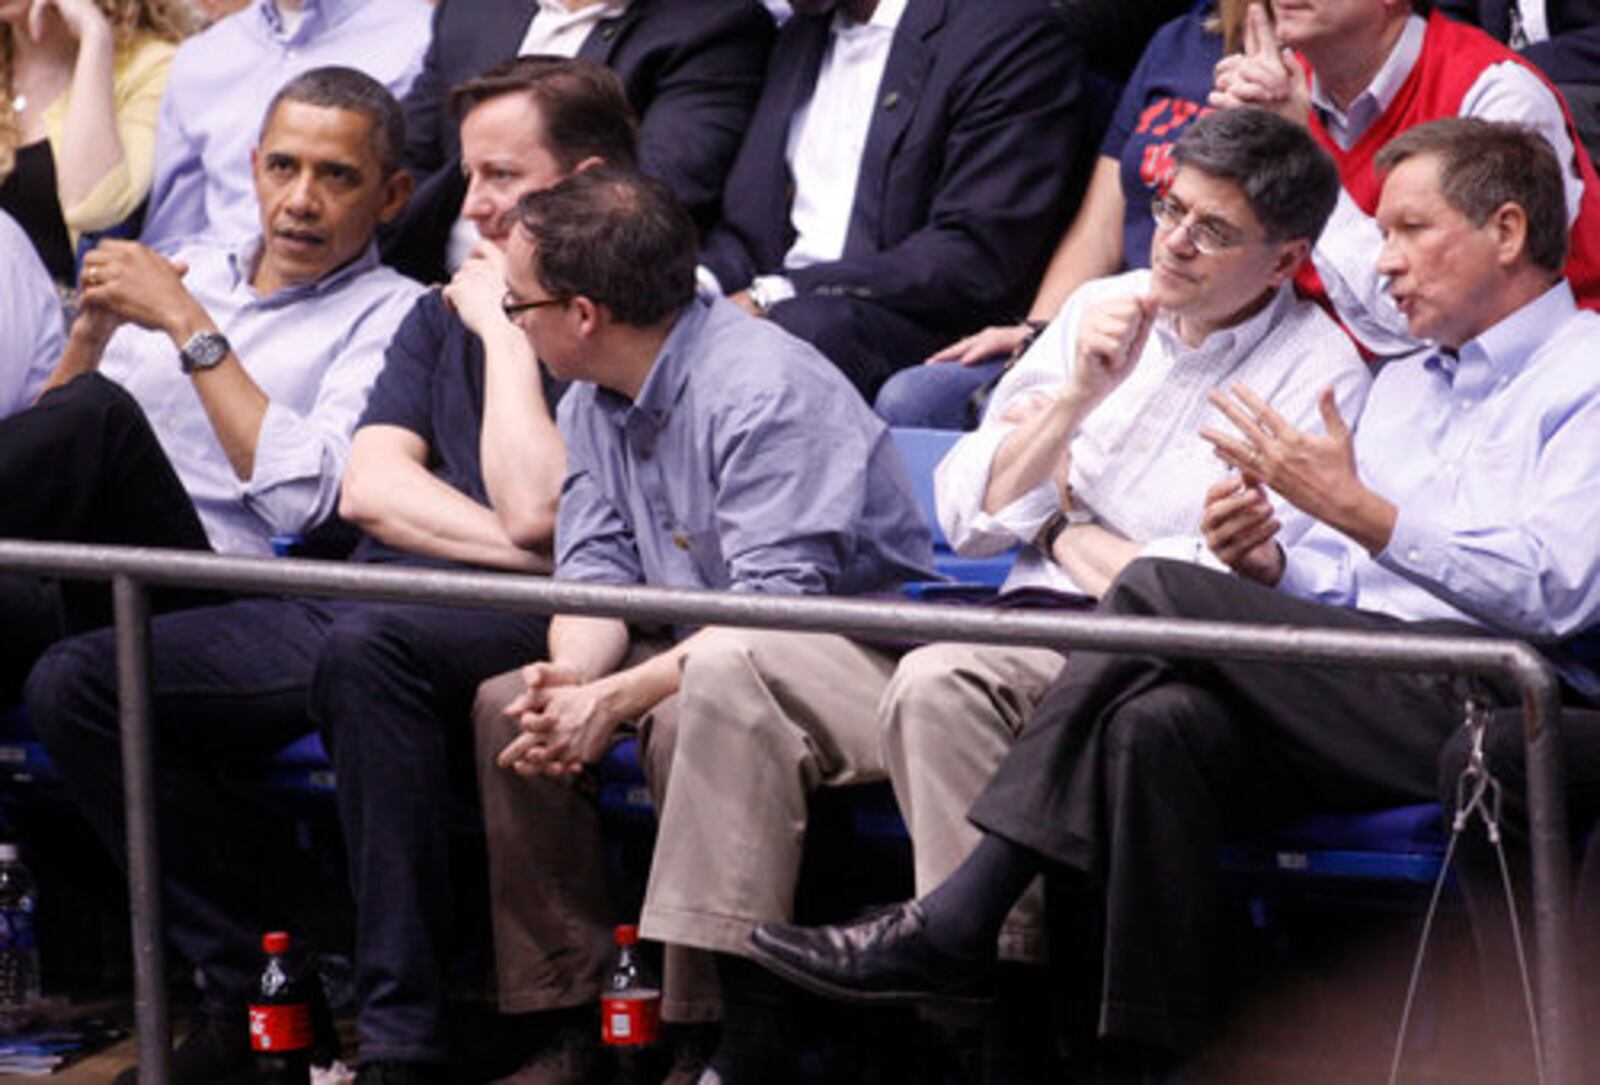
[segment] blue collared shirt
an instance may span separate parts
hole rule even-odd
[[[558,408],[558,423],[567,445],[568,466],[556,531],[557,579],[786,593],[856,593],[890,588],[900,582],[934,576],[928,530],[904,467],[885,427],[837,370],[810,346],[723,300],[700,297],[683,312],[664,344],[636,401],[588,383],[574,383]]]
[[[64,329],[60,303],[49,276],[25,231],[8,215],[0,211],[0,419],[29,405],[42,387],[64,347]]]
[[[304,0],[304,16],[292,32],[284,25],[274,0],[259,0],[182,43],[175,57],[157,124],[154,179],[141,240],[166,252],[185,239],[208,237],[231,242],[253,237],[261,228],[249,157],[257,143],[266,108],[278,89],[294,75],[324,65],[345,65],[368,73],[400,99],[419,73],[430,34],[431,7],[419,0]]]
[[[1536,640],[1569,636],[1600,618],[1600,315],[1579,311],[1565,281],[1463,346],[1456,357],[1433,349],[1391,363],[1377,376],[1355,437],[1356,460],[1362,480],[1400,509],[1392,538],[1378,557],[1326,525],[1318,525],[1289,551],[1282,589],[1326,603],[1383,612],[1411,620],[1456,619]]]
[[[378,262],[376,247],[318,283],[261,295],[249,284],[260,241],[238,246],[190,245],[179,254],[189,267],[183,283],[231,342],[237,358],[270,402],[259,433],[251,479],[238,480],[221,448],[190,377],[182,372],[177,348],[167,334],[124,325],[107,345],[99,371],[126,387],[139,402],[199,514],[213,549],[226,554],[269,554],[272,535],[301,533],[320,523],[334,509],[352,434],[395,331],[423,288]]]

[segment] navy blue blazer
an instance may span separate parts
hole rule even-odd
[[[756,0],[634,0],[622,15],[596,25],[577,55],[608,65],[620,78],[640,122],[640,166],[665,181],[704,226],[715,219],[725,178],[755,106],[774,32],[771,16]],[[407,125],[406,165],[418,188],[399,220],[383,237],[383,252],[387,262],[425,282],[443,279],[445,244],[466,192],[460,168],[459,130],[447,100],[452,87],[515,55],[538,8],[537,0],[439,0],[433,20],[433,35],[420,75],[404,101]]]
[[[1073,209],[1091,149],[1080,147],[1080,61],[1062,23],[1043,0],[910,0],[895,35],[873,111],[842,259],[788,273],[799,293],[847,295],[873,300],[932,329],[973,328],[1015,313],[1028,303],[1043,265]],[[778,35],[764,89],[724,193],[722,222],[703,240],[702,259],[728,294],[744,289],[757,274],[777,273],[795,236],[789,219],[794,184],[785,158],[790,119],[811,96],[828,41],[829,17],[793,17]]]
[[[1557,83],[1600,84],[1600,0],[1547,0],[1545,11],[1551,38],[1525,48],[1524,55]],[[1510,9],[1516,0],[1443,0],[1438,6],[1448,15],[1479,26],[1502,42],[1508,39],[1510,25]]]

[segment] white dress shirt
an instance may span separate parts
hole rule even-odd
[[[99,368],[105,376],[123,385],[138,401],[198,513],[213,549],[220,553],[266,555],[273,535],[302,533],[322,521],[335,507],[352,434],[395,330],[424,288],[379,263],[375,245],[347,266],[315,284],[261,296],[249,283],[260,241],[239,246],[190,245],[179,254],[189,267],[183,282],[229,340],[237,358],[270,401],[257,441],[252,477],[238,480],[220,445],[190,376],[182,372],[176,347],[167,334],[124,325],[108,343]]]
[[[1234,380],[1251,388],[1298,428],[1321,432],[1317,398],[1324,387],[1334,386],[1342,415],[1353,423],[1364,401],[1370,375],[1349,340],[1319,307],[1298,299],[1286,284],[1259,313],[1191,348],[1176,336],[1170,318],[1160,315],[1133,372],[1089,415],[1071,442],[1070,483],[1075,503],[1111,532],[1143,544],[1145,555],[1216,564],[1198,533],[1206,490],[1228,472],[1198,431],[1205,426],[1231,433],[1233,427],[1208,399],[1210,392]],[[1071,370],[1081,317],[1089,306],[1112,298],[1147,294],[1151,273],[1138,270],[1084,284],[997,387],[978,430],[963,437],[937,468],[935,482],[939,521],[955,550],[980,557],[1025,544],[1004,589],[1035,587],[1078,593],[1084,589],[1032,542],[1060,501],[1053,481],[1047,480],[992,515],[983,508],[993,457],[1016,426],[1001,419],[1008,406],[1033,392],[1058,388]],[[1279,507],[1280,538],[1291,543],[1309,528],[1311,520],[1289,507]]]
[[[1313,258],[1329,297],[1347,327],[1376,355],[1384,358],[1410,353],[1419,346],[1387,292],[1387,279],[1376,271],[1382,239],[1376,223],[1341,189],[1336,207],[1315,248]],[[1583,189],[1561,105],[1537,76],[1515,61],[1505,61],[1486,68],[1463,98],[1459,115],[1515,122],[1538,132],[1550,143],[1562,164],[1569,224],[1576,219]],[[1427,24],[1422,18],[1412,15],[1390,55],[1367,88],[1342,111],[1331,101],[1319,80],[1312,78],[1310,98],[1331,138],[1342,148],[1351,148],[1392,103],[1421,56]]]
[[[832,17],[829,42],[811,98],[792,117],[788,136],[787,159],[795,186],[790,219],[797,235],[782,264],[787,269],[797,269],[842,258],[851,220],[863,151],[875,112],[874,108],[897,28],[908,0],[881,0],[867,22],[857,22],[841,10]],[[757,277],[768,304],[795,296],[795,289],[785,276]]]

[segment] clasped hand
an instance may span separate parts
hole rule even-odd
[[[108,332],[123,321],[151,330],[169,331],[184,324],[200,308],[181,280],[188,265],[165,258],[143,245],[130,241],[104,240],[85,256],[80,274],[79,297],[85,320],[95,321],[100,330]]]
[[[572,668],[561,664],[542,662],[525,667],[522,673],[526,689],[503,710],[517,721],[521,732],[497,756],[497,764],[525,776],[544,775],[569,778],[602,756],[620,719],[610,708],[612,676],[587,682]]]
[[[1207,103],[1217,109],[1252,107],[1267,110],[1301,126],[1307,124],[1310,108],[1309,82],[1304,69],[1290,50],[1281,45],[1264,5],[1259,2],[1251,4],[1246,14],[1242,52],[1222,58],[1214,68],[1214,86]]]

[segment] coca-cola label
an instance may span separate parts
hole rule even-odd
[[[251,1046],[254,1051],[272,1052],[301,1050],[310,1047],[312,1037],[309,1007],[302,1003],[283,1005],[250,1005],[249,1010],[249,1027]]]
[[[646,996],[621,997],[607,996],[602,998],[602,1039],[605,1044],[617,1046],[643,1046],[658,1043],[660,1028],[660,998],[658,993]]]

